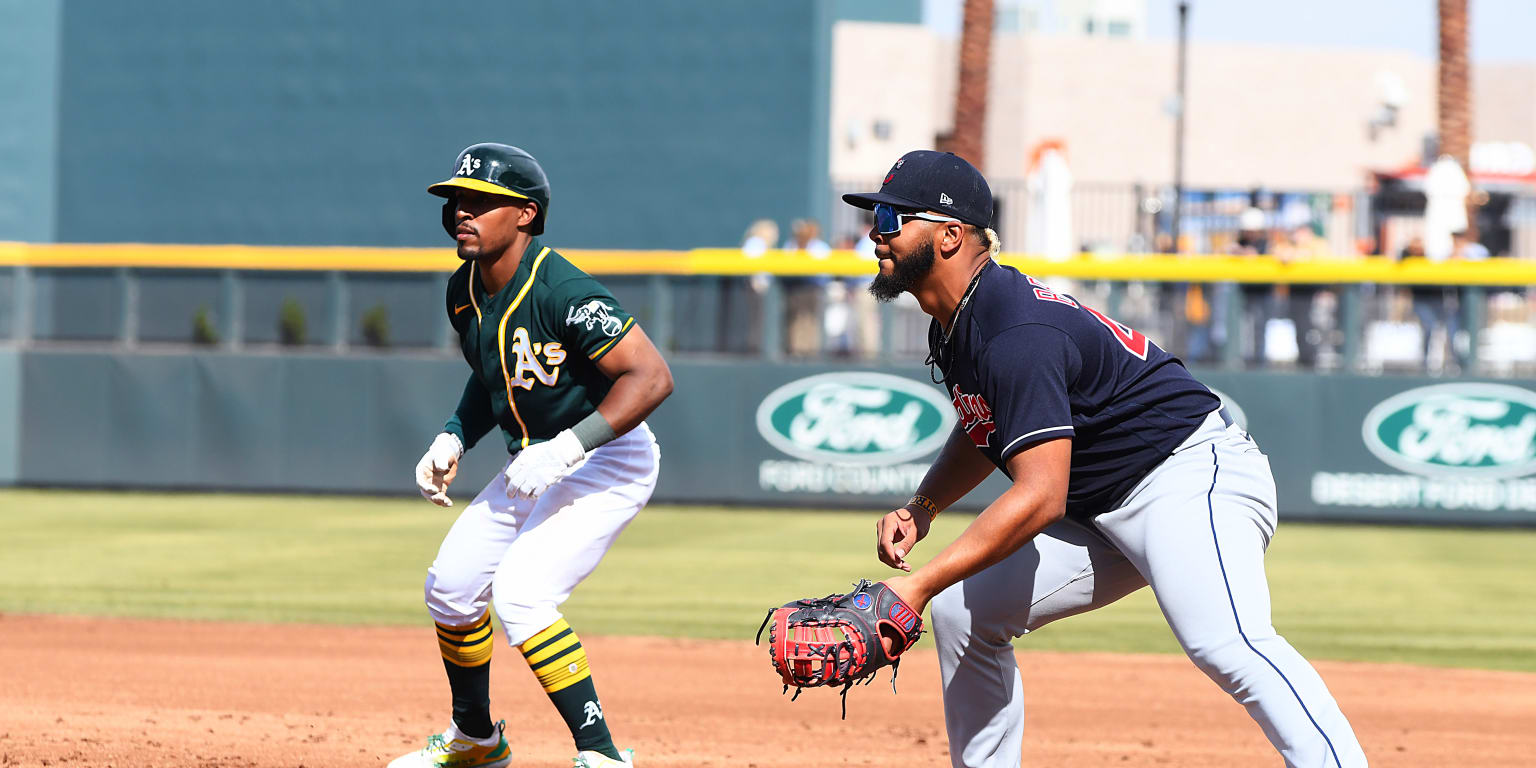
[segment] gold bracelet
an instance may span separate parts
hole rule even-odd
[[[929,498],[921,494],[917,494],[912,497],[907,506],[915,506],[928,512],[931,520],[939,514],[939,509],[936,503]]]

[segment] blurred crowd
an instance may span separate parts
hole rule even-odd
[[[1249,368],[1340,368],[1346,340],[1340,287],[1322,284],[1212,283],[1151,283],[1114,285],[1103,281],[1049,279],[1053,286],[1090,304],[1119,311],[1121,321],[1143,328],[1159,343],[1194,364],[1239,364]],[[766,270],[746,280],[746,300],[754,302],[752,337],[760,338],[762,300],[776,279],[783,299],[782,351],[789,357],[875,358],[885,343],[893,355],[920,355],[927,321],[908,295],[883,312],[866,290],[870,279],[817,275],[774,278]],[[1430,284],[1402,286],[1360,285],[1361,320],[1356,341],[1363,349],[1365,369],[1415,370],[1451,374],[1467,370],[1473,341],[1467,329],[1465,293],[1456,286]],[[1378,245],[1370,240],[1355,241],[1353,250],[1334,249],[1313,223],[1275,226],[1264,210],[1249,208],[1237,219],[1237,228],[1220,236],[1221,251],[1239,256],[1264,256],[1287,264],[1358,259],[1377,255]],[[1478,311],[1483,323],[1479,357],[1521,366],[1536,366],[1536,291],[1489,289]],[[775,248],[825,260],[835,250],[853,251],[874,259],[874,245],[865,232],[844,232],[828,243],[815,219],[795,219],[784,238],[776,221],[761,218],[746,230],[741,247],[747,258],[760,258]],[[1402,261],[1450,262],[1489,260],[1490,250],[1463,231],[1454,233],[1448,253],[1427,253],[1422,235],[1414,235],[1387,257]],[[1165,234],[1153,245],[1160,253],[1174,250]],[[883,335],[881,321],[898,326]]]
[[[750,290],[759,297],[766,293],[773,280],[779,280],[785,301],[784,341],[787,354],[794,357],[872,358],[878,354],[881,340],[880,314],[877,303],[867,290],[872,279],[868,277],[841,278],[826,274],[776,278],[766,272],[754,275],[749,281]],[[803,254],[814,260],[825,260],[836,250],[852,251],[874,261],[874,244],[866,232],[841,234],[832,244],[823,239],[820,223],[815,218],[793,220],[788,235],[781,242],[779,225],[771,219],[759,219],[751,224],[744,236],[741,250],[749,258],[760,258],[771,249]]]
[[[1166,291],[1179,294],[1188,331],[1182,353],[1191,362],[1218,363],[1229,333],[1236,333],[1240,360],[1249,368],[1294,366],[1325,369],[1338,367],[1346,331],[1339,315],[1342,304],[1338,287],[1321,284],[1216,283],[1167,286]],[[1463,291],[1454,286],[1427,284],[1399,286],[1362,286],[1362,299],[1367,305],[1362,329],[1369,367],[1417,368],[1434,372],[1458,373],[1467,368],[1472,345],[1464,321]],[[1243,212],[1228,252],[1241,256],[1268,256],[1284,264],[1361,259],[1378,253],[1377,243],[1368,239],[1356,243],[1353,252],[1332,249],[1312,223],[1270,228],[1264,211],[1251,207]],[[1423,235],[1413,235],[1395,252],[1381,254],[1402,262],[1442,263],[1489,260],[1490,251],[1464,231],[1453,232],[1448,246],[1439,253],[1427,253]],[[1512,321],[1528,327],[1531,314],[1524,291],[1493,290],[1490,307],[1505,309],[1489,313],[1489,324]],[[1227,317],[1231,291],[1241,293],[1242,317]],[[1517,349],[1517,362],[1526,362]]]

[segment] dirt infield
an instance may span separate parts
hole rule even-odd
[[[382,766],[447,723],[447,689],[430,630],[118,620],[2,615],[0,619],[0,766],[298,767]],[[841,721],[835,694],[809,690],[794,704],[780,694],[763,650],[744,642],[584,637],[615,734],[645,768],[723,767],[802,768],[830,765],[948,766],[934,659],[927,640],[904,665],[895,697],[886,678],[849,693],[849,720]],[[1025,766],[1239,766],[1279,764],[1254,723],[1181,657],[1022,653],[1029,705]],[[1318,666],[1353,720],[1375,766],[1526,766],[1536,759],[1536,675],[1326,662]],[[568,767],[572,751],[565,730],[520,658],[502,648],[493,667],[494,714],[506,719],[517,766]],[[810,749],[837,740],[843,745],[831,750]]]

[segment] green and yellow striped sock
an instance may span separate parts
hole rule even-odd
[[[595,751],[616,760],[620,758],[605,720],[588,665],[586,653],[574,632],[562,617],[520,646],[522,653],[552,702],[568,725],[578,751]]]
[[[454,722],[462,732],[469,736],[481,739],[488,738],[494,731],[489,710],[489,669],[494,643],[494,635],[488,611],[481,620],[468,627],[452,627],[438,623],[436,627],[439,645],[450,685]]]

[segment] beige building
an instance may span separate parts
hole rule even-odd
[[[1365,189],[1373,171],[1397,170],[1417,164],[1436,123],[1436,61],[1413,54],[1378,50],[1201,43],[1189,45],[1184,183],[1189,189],[1265,189],[1349,193]],[[984,172],[1004,186],[1028,175],[1033,150],[1048,141],[1061,141],[1078,188],[1170,185],[1174,176],[1176,45],[1171,41],[1126,37],[1041,35],[1004,32],[994,38]],[[950,130],[957,68],[957,40],[943,39],[921,26],[841,22],[833,30],[831,173],[838,186],[878,180],[903,150],[933,146],[935,136]],[[1536,142],[1536,64],[1499,64],[1474,67],[1475,141],[1500,144],[1503,151],[1481,153],[1517,170]]]

